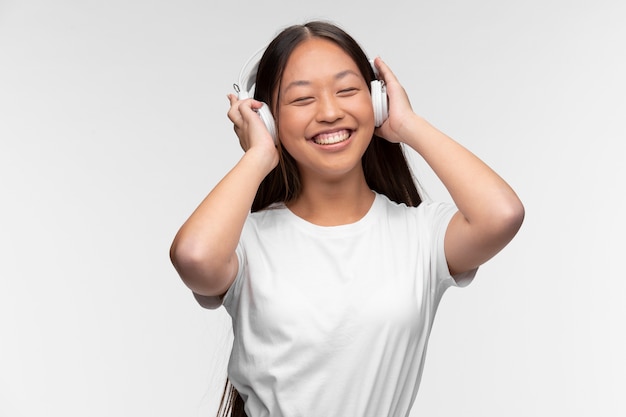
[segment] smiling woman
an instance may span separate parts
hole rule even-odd
[[[355,40],[335,26],[319,22],[312,22],[303,26],[294,26],[285,30],[271,42],[259,62],[255,83],[255,98],[268,104],[273,111],[275,119],[282,129],[287,129],[290,125],[282,126],[282,119],[290,112],[299,120],[305,117],[306,109],[297,108],[313,102],[314,96],[296,94],[306,92],[315,94],[312,83],[323,70],[329,72],[337,98],[358,94],[361,98],[366,94],[368,102],[366,112],[372,112],[372,100],[369,96],[368,87],[380,94],[380,82],[376,78],[372,64]],[[371,189],[383,193],[396,202],[405,202],[409,205],[418,205],[421,200],[407,162],[399,144],[389,142],[371,133],[366,140],[370,142],[363,155],[362,162],[366,182]],[[252,211],[260,210],[275,202],[292,202],[300,195],[302,188],[301,173],[292,155],[286,149],[282,130],[281,139],[278,144],[279,166],[273,169],[261,183],[252,205]],[[310,42],[327,46],[326,53],[333,53],[333,58],[339,57],[346,66],[341,67],[318,55],[306,56],[311,53],[316,54],[316,49],[301,44]],[[307,68],[291,56],[294,52],[309,59]],[[356,82],[360,89],[353,94],[340,89],[357,88],[349,84],[344,87],[341,83]],[[374,104],[374,112],[386,113],[386,95],[383,111],[379,103]],[[287,80],[282,74],[291,67],[291,80]],[[294,70],[298,65],[308,71],[299,75]],[[318,136],[317,141],[332,141],[337,139]],[[303,79],[306,73],[313,75],[311,79]],[[318,131],[308,132],[308,140]],[[326,129],[327,124],[321,124],[317,129]]]
[[[371,86],[377,75],[357,42],[337,26],[322,21],[287,27],[268,45],[258,65],[254,98],[239,99],[231,94],[228,114],[245,154],[210,193],[178,231],[171,248],[171,259],[182,279],[202,305],[212,309],[223,305],[232,318],[234,338],[228,369],[228,380],[220,413],[224,415],[259,417],[335,416],[396,417],[408,415],[419,386],[426,348],[438,304],[447,287],[465,285],[472,280],[478,267],[499,252],[516,235],[524,216],[523,206],[509,185],[474,155],[414,113],[403,87],[380,57],[373,61],[388,91],[389,117],[377,126]],[[417,151],[433,169],[452,196],[455,204],[422,202],[400,144]],[[265,104],[271,109],[277,132],[277,143],[257,112]]]

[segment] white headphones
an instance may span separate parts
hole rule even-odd
[[[262,48],[246,61],[239,74],[238,84],[233,84],[234,88],[238,95],[239,100],[253,97],[254,93],[257,72],[260,59],[265,48]],[[385,86],[384,81],[378,79],[371,81],[371,94],[376,128],[381,126],[388,116],[388,99]],[[278,142],[277,132],[274,120],[268,105],[265,102],[257,111],[267,128],[275,143]],[[369,60],[370,64],[377,78],[379,77],[378,71],[374,64],[374,60]]]

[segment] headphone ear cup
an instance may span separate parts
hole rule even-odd
[[[377,80],[371,81],[371,91],[372,103],[374,111],[375,125],[376,127],[380,127],[388,117],[388,98],[386,92],[386,88],[383,81]]]
[[[257,110],[257,111],[262,120],[273,139],[275,144],[278,144],[278,140],[275,122],[268,105],[264,103],[260,109]]]

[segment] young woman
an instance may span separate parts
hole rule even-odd
[[[388,93],[388,118],[377,128],[370,90],[375,73],[367,56],[353,39],[337,26],[322,21],[287,27],[268,45],[258,65],[254,99],[239,99],[231,93],[229,116],[245,154],[184,223],[170,247],[172,263],[202,306],[213,309],[223,304],[233,320],[234,342],[227,372],[233,394],[226,394],[220,411],[252,417],[343,416],[375,417],[408,415],[419,385],[428,338],[439,300],[448,286],[468,284],[479,266],[499,252],[516,235],[524,216],[524,207],[509,185],[477,157],[414,113],[406,93],[388,66],[378,57],[374,62]],[[455,204],[422,202],[400,144],[419,152],[448,190]],[[276,144],[258,113],[266,102],[275,121],[278,140]]]

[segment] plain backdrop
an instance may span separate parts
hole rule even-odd
[[[243,154],[226,115],[227,99],[244,61],[285,26],[318,18],[333,21],[351,33],[371,56],[383,56],[404,85],[416,111],[481,157],[511,184],[526,205],[527,217],[518,237],[495,258],[483,266],[472,286],[448,290],[434,324],[422,385],[411,416],[626,416],[623,392],[626,387],[626,277],[624,273],[625,185],[624,151],[626,102],[626,3],[620,0],[534,0],[511,2],[491,0],[386,1],[382,2],[325,0],[303,3],[291,1],[107,0],[0,0],[0,417],[214,416],[222,389],[231,339],[229,318],[223,309],[211,311],[200,309],[169,263],[168,249],[175,232],[200,201]],[[430,199],[448,200],[448,194],[417,154],[411,154],[411,163]]]

